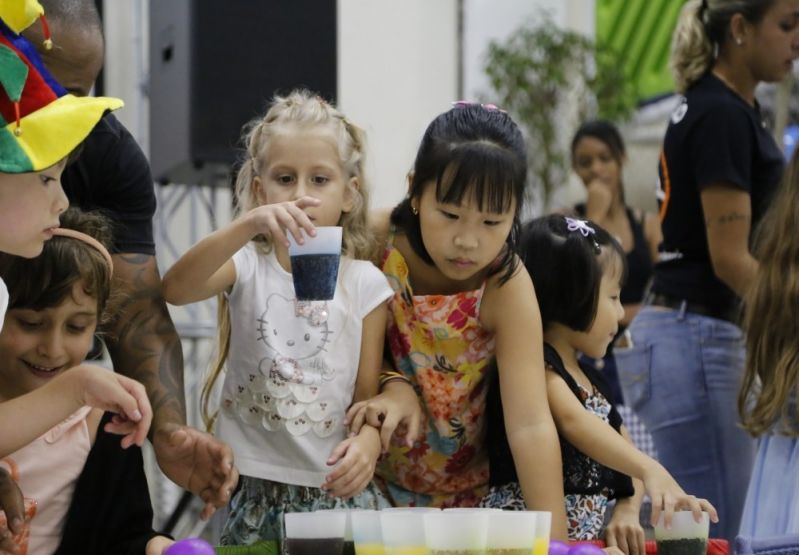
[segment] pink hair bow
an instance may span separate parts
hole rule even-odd
[[[595,230],[588,225],[586,221],[572,218],[568,217],[564,217],[567,224],[567,229],[570,231],[578,231],[585,237],[595,234]]]
[[[486,110],[491,111],[497,111],[502,113],[506,113],[506,111],[501,109],[494,104],[482,104],[477,102],[464,100],[459,100],[451,103],[454,108],[464,108],[468,106],[480,106]]]

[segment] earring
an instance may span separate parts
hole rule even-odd
[[[418,216],[419,212],[418,213],[418,208],[412,205],[411,206],[411,212],[412,212],[414,216]]]
[[[741,46],[743,43],[743,39],[739,37],[737,37],[736,36],[735,41],[738,46]]]

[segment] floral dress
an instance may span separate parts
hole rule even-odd
[[[408,266],[402,254],[390,244],[384,254],[381,267],[395,293],[388,303],[390,313],[387,326],[387,338],[395,368],[407,378],[416,390],[425,415],[424,435],[410,448],[396,435],[387,454],[378,466],[377,474],[382,479],[387,493],[394,504],[402,506],[475,506],[487,491],[488,477],[488,460],[484,445],[484,420],[488,363],[494,352],[494,335],[481,327],[478,311],[486,283],[476,290],[461,292],[451,295],[414,295],[408,277]]]

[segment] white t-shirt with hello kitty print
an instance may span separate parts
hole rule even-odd
[[[302,486],[320,487],[330,470],[326,461],[334,447],[345,438],[344,415],[352,400],[359,362],[363,318],[393,294],[383,273],[370,262],[341,258],[335,295],[332,301],[296,302],[291,274],[282,269],[273,253],[264,256],[251,242],[233,256],[237,278],[228,296],[231,318],[230,347],[217,427],[217,435],[233,448],[237,465],[242,475]]]

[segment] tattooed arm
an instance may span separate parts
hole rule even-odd
[[[225,505],[238,478],[231,449],[211,435],[186,426],[186,411],[183,378],[183,358],[181,344],[163,298],[161,280],[155,258],[151,255],[122,253],[113,256],[115,273],[113,288],[119,300],[106,342],[116,371],[139,381],[145,386],[153,408],[153,422],[150,435],[159,465],[166,476],[182,487],[201,497],[206,504],[202,514],[205,519],[217,508]]]
[[[715,185],[702,188],[701,199],[704,214],[708,246],[714,271],[717,277],[731,288],[739,297],[743,297],[748,287],[752,282],[757,270],[758,264],[749,251],[749,239],[751,224],[751,203],[750,196],[746,191],[722,185]]]

